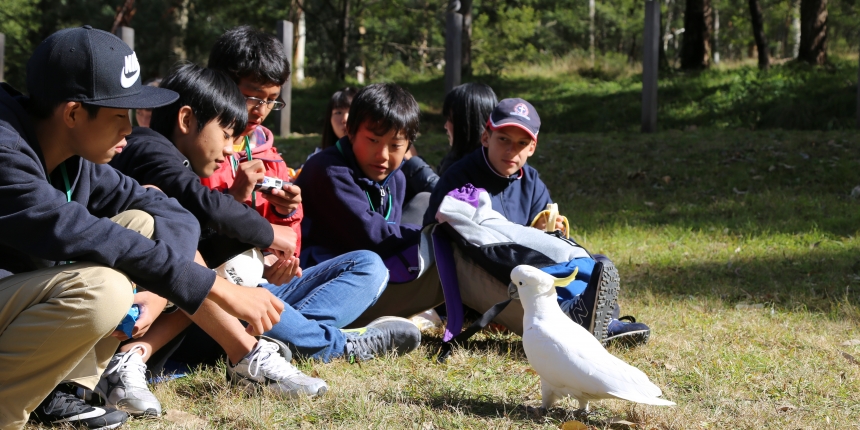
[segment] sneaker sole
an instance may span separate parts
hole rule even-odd
[[[138,406],[133,405],[132,401],[121,400],[115,404],[106,405],[123,411],[127,413],[132,416],[141,418],[156,417],[160,416],[160,410],[152,407],[144,409]]]
[[[263,389],[267,388],[258,382],[239,376],[234,377],[228,376],[228,381],[231,385],[240,389],[250,395],[256,395],[261,393]],[[328,390],[328,386],[323,386],[318,389],[316,393],[292,392],[280,392],[273,390],[268,390],[272,393],[282,398],[295,399],[302,397],[306,397],[310,398],[323,396]]]
[[[646,344],[650,337],[650,330],[642,330],[638,331],[633,331],[606,338],[603,342],[604,345],[615,344],[631,347]]]
[[[608,335],[608,326],[612,318],[613,311],[616,306],[618,296],[620,288],[620,278],[617,270],[613,263],[607,260],[603,263],[597,290],[597,294],[592,312],[592,321],[590,331],[599,342],[604,342]]]

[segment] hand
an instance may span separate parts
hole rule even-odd
[[[274,238],[270,248],[274,252],[280,257],[288,258],[294,254],[296,249],[296,244],[298,237],[297,233],[291,228],[292,227],[274,224],[270,224],[274,232]]]
[[[284,285],[295,277],[302,277],[302,271],[299,265],[299,259],[293,255],[288,258],[284,259],[276,259],[273,263],[265,265],[263,273],[264,276],[269,283],[276,285]]]
[[[242,204],[250,198],[256,184],[262,181],[265,174],[265,167],[262,160],[253,160],[240,163],[235,173],[235,180],[227,192]]]
[[[138,304],[140,313],[132,331],[132,338],[139,338],[145,335],[154,321],[161,313],[167,304],[167,300],[149,291],[142,291],[134,295],[134,304]],[[121,330],[116,330],[110,335],[120,341],[124,341],[128,339],[127,335]]]
[[[297,209],[302,200],[300,187],[290,184],[292,185],[286,185],[281,189],[274,189],[271,193],[263,194],[263,198],[270,202],[275,208],[276,212],[284,216],[287,216]]]
[[[269,330],[280,321],[280,315],[284,308],[284,303],[265,288],[252,288],[234,285],[225,279],[217,277],[208,297],[229,314],[248,323],[245,331],[252,335],[260,335]]]

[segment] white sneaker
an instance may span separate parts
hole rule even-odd
[[[101,378],[94,391],[100,395],[105,401],[106,405],[126,412],[133,416],[161,416],[161,404],[148,388],[145,374],[147,367],[138,351],[147,354],[147,349],[141,345],[137,345],[128,352],[115,354]]]
[[[327,391],[328,387],[325,381],[305,375],[291,364],[286,358],[289,350],[282,342],[261,335],[255,348],[238,363],[234,366],[228,363],[226,371],[228,381],[249,391],[254,392],[262,386],[281,396],[292,398],[303,396],[321,396]]]

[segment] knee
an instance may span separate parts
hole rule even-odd
[[[131,230],[135,231],[148,238],[153,236],[155,228],[155,222],[153,217],[148,213],[141,210],[132,209],[124,212],[113,218],[115,222]]]
[[[83,302],[85,307],[93,316],[90,320],[93,330],[98,333],[107,334],[114,330],[120,321],[125,317],[133,302],[133,285],[126,275],[116,270],[105,267],[95,267],[80,274],[84,277],[84,282],[87,286]]]

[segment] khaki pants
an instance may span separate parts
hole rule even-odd
[[[444,302],[443,294],[438,274],[435,264],[426,270],[423,276],[413,281],[402,284],[389,284],[374,305],[369,308],[349,326],[356,327],[364,326],[380,316],[391,316],[408,317],[435,307]]]
[[[0,429],[24,427],[29,415],[58,384],[65,380],[93,389],[118,346],[118,341],[109,336],[125,316],[133,301],[132,282],[122,273],[99,264],[81,262],[18,274],[0,280]],[[154,228],[154,219],[143,211],[132,210],[117,215],[111,220],[151,238]]]
[[[485,312],[494,305],[510,298],[508,294],[508,285],[502,283],[478,265],[457,246],[453,245],[454,251],[454,257],[462,302],[467,306],[481,313]],[[493,321],[506,327],[513,332],[521,336],[523,332],[523,321],[524,313],[521,302],[513,299],[508,305]]]

